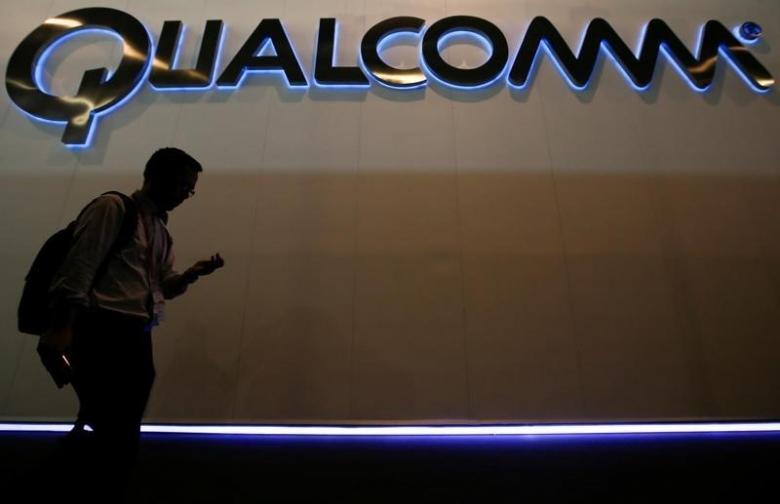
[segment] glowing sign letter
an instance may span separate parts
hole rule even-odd
[[[643,90],[651,86],[658,61],[662,53],[678,68],[685,79],[696,91],[706,91],[714,81],[716,66],[722,56],[731,60],[750,86],[761,93],[768,90],[776,83],[770,73],[747,50],[724,25],[716,21],[709,21],[704,25],[698,55],[694,56],[663,20],[653,19],[647,26],[645,36],[638,49],[638,56],[632,51],[604,19],[595,19],[589,24],[579,53],[575,55],[552,23],[544,17],[537,17],[532,21],[524,38],[509,76],[509,82],[514,86],[523,87],[527,86],[540,51],[544,46],[562,70],[573,88],[582,89],[587,87],[595,70],[600,52],[604,49],[612,54],[615,62],[624,72],[636,89]]]
[[[234,88],[239,86],[247,71],[251,72],[280,71],[284,73],[287,83],[291,86],[308,86],[307,80],[298,61],[294,50],[279,19],[263,19],[255,30],[223,72],[217,81],[218,86]],[[277,55],[258,56],[257,54],[263,50],[270,42]]]
[[[334,60],[336,49],[336,20],[332,18],[325,18],[320,20],[316,53],[315,70],[315,80],[318,84],[328,86],[369,86],[369,82],[360,68],[356,67],[334,67]]]
[[[435,77],[446,84],[467,88],[474,88],[489,85],[498,79],[506,67],[509,54],[508,44],[504,35],[495,25],[483,19],[470,16],[452,16],[441,20],[433,24],[426,32],[423,39],[422,52],[425,64]],[[464,32],[473,33],[482,37],[488,42],[490,55],[487,61],[477,68],[467,69],[456,68],[447,63],[441,55],[441,44],[448,36]]]
[[[361,43],[361,57],[364,65],[371,75],[378,81],[388,87],[404,89],[423,86],[428,82],[421,68],[405,69],[400,69],[389,66],[382,59],[379,54],[382,43],[392,35],[400,33],[410,33],[419,34],[425,23],[423,19],[412,17],[396,17],[382,21],[374,26],[365,34]]]
[[[6,86],[9,97],[20,109],[37,118],[67,124],[61,141],[67,145],[82,146],[87,144],[95,125],[95,118],[117,106],[132,95],[143,81],[148,64],[151,41],[145,28],[138,20],[126,13],[111,8],[87,8],[69,12],[47,20],[26,37],[10,57],[6,77]],[[84,73],[78,92],[74,97],[57,97],[44,92],[36,76],[37,67],[44,64],[46,55],[71,34],[94,29],[113,32],[123,40],[123,55],[118,67],[110,78],[106,68],[93,69]]]
[[[157,89],[164,90],[189,89],[197,89],[208,88],[211,84],[216,61],[216,54],[220,41],[223,25],[222,20],[209,20],[206,24],[195,69],[174,69],[177,54],[180,50],[182,25],[182,21],[166,21],[163,26],[149,79],[150,83]]]

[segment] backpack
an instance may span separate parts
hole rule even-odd
[[[49,293],[49,287],[64,261],[72,245],[77,222],[84,212],[96,200],[92,200],[80,213],[78,217],[65,228],[55,233],[46,241],[37,254],[27,275],[18,310],[18,330],[23,333],[41,336],[49,328],[52,317],[51,297]],[[132,240],[137,226],[138,212],[134,199],[115,191],[110,191],[102,195],[112,194],[121,197],[124,203],[125,212],[121,228],[116,240],[97,271],[92,285],[105,273],[109,260]]]

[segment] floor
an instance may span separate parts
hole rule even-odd
[[[243,437],[145,434],[137,469],[126,501],[133,503],[356,502],[368,503],[449,502],[614,502],[618,503],[683,501],[692,502],[780,502],[780,433],[757,434],[637,435],[414,438]],[[24,491],[46,476],[36,470],[56,446],[61,434],[0,433],[0,466],[5,492]]]

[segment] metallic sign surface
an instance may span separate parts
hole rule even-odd
[[[149,82],[157,89],[199,89],[211,87],[213,74],[216,64],[217,51],[219,46],[224,23],[220,20],[209,20],[206,24],[195,69],[174,69],[176,57],[180,49],[181,44],[180,40],[183,25],[181,21],[166,21],[163,26],[149,78]]]
[[[503,72],[507,64],[509,53],[508,45],[505,37],[498,27],[487,21],[473,16],[454,16],[437,21],[427,30],[423,39],[422,48],[423,59],[431,73],[443,82],[460,87],[471,88],[480,87],[491,83],[498,79]],[[445,61],[441,55],[441,44],[446,37],[452,34],[457,34],[464,32],[475,33],[483,37],[488,43],[491,54],[486,62],[477,68],[465,69],[453,67]]]
[[[134,92],[142,82],[148,66],[151,41],[145,27],[136,18],[118,10],[106,8],[87,8],[69,12],[47,20],[24,39],[11,56],[8,65],[6,77],[6,89],[11,100],[24,111],[37,118],[50,121],[66,123],[62,141],[66,144],[82,145],[87,143],[96,116],[115,106]],[[84,74],[77,94],[72,97],[59,97],[45,93],[36,75],[36,69],[46,51],[72,34],[95,28],[113,31],[123,39],[123,55],[118,67],[110,78],[108,68],[91,69]]]
[[[404,89],[420,87],[428,83],[425,75],[420,68],[400,69],[388,66],[380,56],[380,45],[393,35],[402,34],[420,34],[426,22],[422,19],[413,17],[395,17],[378,23],[366,32],[361,44],[361,56],[363,63],[372,76],[380,83],[388,87]]]
[[[579,53],[575,55],[552,23],[544,17],[537,17],[531,22],[509,75],[509,81],[512,86],[526,87],[541,48],[546,47],[560,65],[573,87],[580,89],[587,87],[595,70],[600,52],[606,49],[613,55],[618,66],[623,69],[635,87],[640,90],[648,89],[652,83],[660,55],[665,52],[668,58],[678,66],[695,89],[701,91],[708,89],[714,81],[716,67],[722,53],[739,67],[751,86],[758,91],[766,91],[775,84],[769,71],[757,61],[726,27],[717,21],[710,21],[704,24],[698,58],[691,53],[664,21],[655,18],[647,25],[644,40],[640,43],[638,58],[606,20],[596,18],[589,24]]]
[[[314,77],[317,84],[325,86],[369,86],[370,82],[359,67],[337,67],[333,65],[336,53],[337,28],[336,19],[332,18],[320,19],[317,43]]]
[[[308,83],[293,48],[279,19],[263,19],[252,34],[223,72],[217,82],[217,86],[232,88],[238,87],[245,76],[247,72],[256,72],[277,71],[283,73],[289,86],[307,86]],[[272,44],[276,55],[257,55],[265,48],[268,43]]]
[[[591,83],[602,53],[610,54],[612,62],[636,91],[644,92],[653,85],[659,61],[664,58],[696,92],[708,92],[715,79],[717,66],[725,60],[753,92],[764,93],[773,89],[776,80],[739,40],[749,44],[758,42],[764,33],[757,23],[747,22],[733,32],[717,21],[708,21],[701,30],[698,46],[692,53],[662,19],[652,19],[647,25],[635,51],[624,42],[608,22],[598,18],[588,23],[581,46],[575,53],[547,17],[533,18],[512,60],[505,36],[492,22],[472,16],[452,16],[436,21],[425,31],[426,20],[414,17],[394,17],[377,23],[366,32],[361,41],[359,66],[336,66],[338,27],[336,18],[320,19],[314,58],[314,82],[322,88],[371,86],[369,78],[384,86],[402,90],[427,86],[429,77],[442,85],[465,89],[473,89],[494,85],[503,79],[509,86],[523,89],[531,83],[535,69],[544,55],[549,57],[574,91],[584,91]],[[111,8],[85,8],[48,19],[25,38],[10,57],[6,75],[6,88],[13,103],[33,118],[66,124],[62,140],[68,146],[87,146],[97,118],[127,101],[140,87],[150,68],[149,82],[155,90],[208,90],[214,86],[214,74],[219,64],[225,29],[222,20],[211,20],[206,23],[195,69],[177,68],[177,56],[181,50],[183,26],[182,21],[165,20],[154,57],[151,38],[143,24],[129,14]],[[124,53],[114,74],[103,68],[86,71],[75,97],[48,95],[38,75],[48,56],[62,41],[88,30],[99,30],[121,38]],[[279,19],[263,19],[225,68],[215,84],[222,89],[238,89],[249,74],[263,72],[282,76],[287,86],[306,88],[309,84],[292,42]],[[482,41],[488,54],[487,61],[474,68],[459,68],[449,64],[442,55],[443,46],[454,37],[462,37],[469,43]],[[419,67],[401,69],[387,64],[381,57],[382,49],[400,37],[412,37],[420,48]],[[272,55],[264,50],[273,47]]]

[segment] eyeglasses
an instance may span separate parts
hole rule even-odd
[[[185,194],[189,197],[195,196],[195,184],[198,178],[182,177],[173,177],[164,181],[165,186],[165,190],[180,197]]]
[[[186,193],[189,197],[191,197],[195,195],[195,191],[193,187],[186,183],[179,186],[179,190]]]

